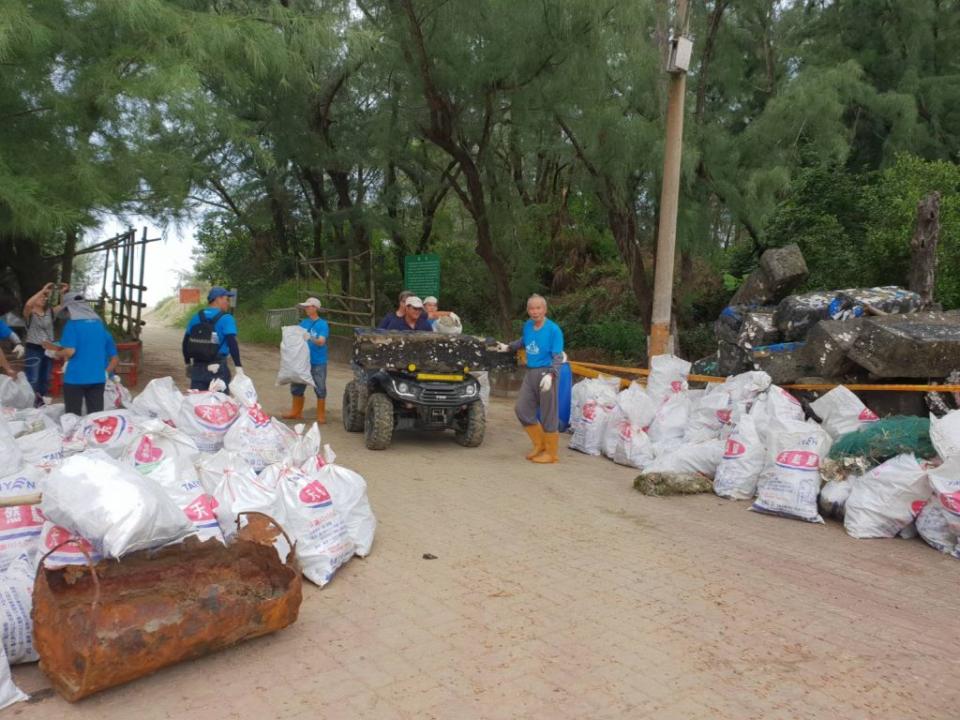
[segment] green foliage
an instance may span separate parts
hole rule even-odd
[[[810,272],[807,289],[837,288],[905,284],[910,261],[910,240],[914,232],[918,202],[932,192],[940,192],[940,239],[935,299],[948,308],[960,307],[960,171],[957,165],[943,161],[927,161],[913,155],[900,154],[890,167],[878,173],[857,174],[838,166],[812,168],[800,174],[768,224],[765,245],[775,247],[794,242],[801,246]],[[746,254],[741,247],[731,255],[731,262],[744,267],[755,261],[755,254]]]
[[[795,242],[804,254],[810,273],[805,289],[844,288],[864,285],[863,269],[865,262],[871,262],[864,251],[864,241],[867,217],[862,179],[835,165],[812,168],[801,172],[793,184],[788,195],[771,219],[766,232],[766,246],[778,247]]]

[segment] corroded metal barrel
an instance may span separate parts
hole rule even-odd
[[[211,653],[246,640],[278,631],[296,621],[302,598],[301,574],[291,556],[285,565],[272,546],[238,538],[226,546],[214,540],[203,543],[193,540],[157,551],[133,553],[120,561],[108,560],[92,565],[38,570],[33,597],[34,642],[40,657],[40,667],[63,697],[73,702],[99,691],[148,675],[166,666]]]

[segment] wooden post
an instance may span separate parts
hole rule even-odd
[[[940,227],[939,218],[940,196],[939,192],[932,192],[918,202],[916,227],[911,242],[911,259],[908,280],[908,289],[920,295],[924,307],[933,304],[936,275],[937,253]]]

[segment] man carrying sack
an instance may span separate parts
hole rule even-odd
[[[320,301],[314,297],[310,297],[298,305],[307,315],[298,325],[307,331],[305,339],[309,347],[310,357],[310,370],[317,399],[317,424],[325,424],[326,420],[325,411],[326,383],[328,359],[327,340],[330,333],[327,321],[319,317],[319,311],[322,307]],[[282,414],[282,418],[290,420],[302,419],[305,401],[306,383],[291,383],[292,406],[290,412]]]

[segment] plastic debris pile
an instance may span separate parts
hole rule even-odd
[[[751,511],[823,524],[823,515],[841,520],[850,536],[856,538],[920,537],[936,549],[960,559],[960,409],[929,418],[901,417],[878,418],[855,394],[841,384],[813,401],[806,411],[801,401],[779,386],[763,371],[747,371],[698,391],[687,387],[690,363],[671,356],[653,357],[647,387],[634,383],[619,392],[619,378],[602,377],[584,380],[574,385],[571,448],[590,455],[603,455],[616,462],[642,471],[634,486],[646,495],[682,494],[709,491],[728,499],[749,501]]]
[[[38,660],[32,645],[31,596],[38,564],[53,567],[85,564],[196,538],[203,542],[228,543],[251,511],[266,514],[281,526],[295,544],[296,561],[307,579],[323,587],[353,555],[366,556],[371,551],[376,525],[363,477],[338,463],[329,445],[323,446],[318,425],[289,427],[269,416],[259,404],[251,379],[239,370],[228,395],[215,390],[182,394],[169,377],[152,380],[136,398],[123,387],[108,386],[107,410],[83,417],[64,414],[62,404],[35,408],[20,397],[21,379],[0,382],[0,456],[5,458],[0,494],[10,505],[0,512],[0,616],[3,622],[0,664],[0,708],[27,698],[12,684],[8,664]],[[282,534],[275,545],[282,561],[288,557]],[[26,501],[37,493],[43,494],[39,505]]]

